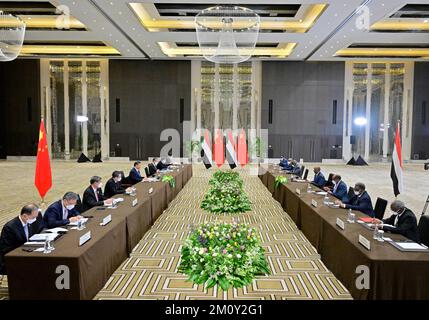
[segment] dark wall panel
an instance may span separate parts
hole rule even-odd
[[[420,159],[429,159],[429,63],[425,62],[416,62],[414,70],[414,87],[413,110],[413,135],[412,158],[417,157]]]
[[[118,144],[121,151],[121,156],[128,156],[132,159],[146,159],[151,156],[159,155],[161,149],[165,142],[160,142],[160,132],[167,128],[175,128],[181,132],[180,113],[180,101],[184,98],[183,120],[190,120],[191,69],[190,61],[148,61],[126,60],[111,60],[109,65],[110,97],[110,136],[111,150],[118,150]],[[120,99],[120,106],[118,109],[117,99]],[[119,118],[117,112],[119,108],[120,112]]]
[[[5,158],[6,155],[15,156],[35,156],[37,152],[38,133],[40,121],[40,67],[39,60],[28,59],[19,59],[11,62],[4,62],[0,63],[0,107],[2,116],[0,118],[0,158]]]
[[[269,130],[269,143],[271,147],[270,156],[275,157],[286,156],[298,159],[302,158],[306,161],[320,161],[324,158],[342,158],[342,149],[333,146],[342,146],[342,141],[345,63],[341,62],[264,62],[262,70],[262,127]],[[270,104],[272,99],[272,114],[273,122],[269,124]],[[333,108],[336,102],[337,107]]]

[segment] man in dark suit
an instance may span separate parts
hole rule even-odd
[[[75,208],[76,204],[78,200],[78,195],[73,192],[67,192],[62,199],[55,202],[48,207],[43,217],[43,219],[47,228],[54,228],[64,226],[70,223],[76,222],[82,218],[79,213]]]
[[[314,178],[312,182],[315,185],[321,188],[322,188],[325,186],[326,180],[322,172],[320,167],[315,167],[313,170],[314,174]]]
[[[130,170],[129,177],[130,181],[133,185],[143,180],[143,176],[142,176],[140,171],[141,169],[141,161],[136,161],[134,164],[133,168]]]
[[[84,212],[94,207],[98,206],[111,205],[114,201],[110,198],[105,200],[102,189],[102,178],[98,176],[93,176],[90,180],[90,185],[84,192],[82,202]]]
[[[415,242],[420,243],[420,242],[417,224],[417,220],[414,214],[411,210],[407,208],[403,202],[399,200],[394,200],[390,207],[394,214],[390,217],[382,220],[375,219],[375,223],[379,224],[379,228],[392,233],[400,234],[409,239]]]
[[[155,159],[156,163],[156,166],[157,170],[163,170],[168,169],[170,161],[169,159]]]
[[[148,166],[149,176],[147,177],[150,177],[158,173],[159,173],[160,169],[157,168],[158,163],[159,163],[156,158],[153,158],[152,163],[149,163]]]
[[[353,197],[344,201],[337,200],[336,203],[339,204],[341,208],[356,210],[361,212],[371,217],[374,217],[374,212],[371,199],[369,195],[366,191],[366,186],[362,183],[356,183],[354,187],[354,193]]]
[[[342,180],[340,175],[336,174],[332,178],[334,185],[332,189],[329,187],[324,187],[324,190],[338,199],[342,201],[347,201],[348,199],[347,192],[348,194],[347,186]]]
[[[110,198],[118,194],[123,194],[128,191],[128,193],[131,189],[130,187],[126,189],[122,187],[121,183],[122,179],[122,173],[119,171],[114,171],[112,174],[112,178],[109,179],[106,184],[104,191],[104,195],[106,198]]]
[[[39,213],[37,205],[33,204],[30,204],[23,207],[19,216],[6,223],[2,230],[0,238],[0,275],[7,274],[5,266],[4,257],[7,253],[21,246],[26,242],[28,242],[32,235],[42,232],[43,227],[43,223],[33,227],[32,225],[37,219]]]

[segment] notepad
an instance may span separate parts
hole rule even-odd
[[[26,246],[33,247],[31,246],[39,247],[44,245],[43,243],[39,242],[28,242],[24,243],[24,246]]]
[[[68,232],[68,230],[64,228],[56,227],[58,228],[54,228],[46,230],[45,232],[50,233],[57,233],[57,234],[61,232]]]
[[[327,195],[327,192],[319,191],[321,192],[316,192],[317,195],[325,195],[323,196]]]
[[[397,245],[401,248],[405,250],[423,250],[427,249],[427,248],[417,243],[413,242],[396,242]]]
[[[69,223],[70,226],[76,226],[78,225],[78,221],[74,222]],[[80,220],[82,223],[86,223],[88,220],[88,218],[83,218]]]
[[[358,219],[366,223],[371,223],[373,222],[373,218],[369,217],[363,217]]]
[[[41,234],[36,234],[32,236],[29,240],[32,241],[45,241],[47,239],[51,241],[55,240],[58,236],[58,234],[54,233],[45,233]]]

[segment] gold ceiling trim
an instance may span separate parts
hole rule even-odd
[[[260,29],[265,30],[281,30],[299,33],[306,33],[315,23],[328,6],[328,4],[312,4],[308,9],[303,19],[295,20],[282,20],[278,21],[272,20],[261,20],[260,25]],[[139,19],[142,25],[150,32],[158,32],[163,30],[161,29],[195,29],[194,18],[182,19],[158,19],[150,15],[142,3],[129,3],[130,6]],[[248,25],[243,21],[236,21],[233,25],[234,28],[240,28],[241,25]],[[215,23],[210,27],[215,28],[221,28],[223,24]]]
[[[410,19],[391,19],[377,22],[372,25],[371,28],[372,31],[425,31],[429,31],[429,19],[413,19],[411,22]]]
[[[26,28],[31,29],[57,29],[57,19],[62,17],[60,16],[51,16],[29,15],[18,15],[18,17],[22,19],[26,23]],[[60,20],[63,26],[67,21],[67,29],[86,29],[86,26],[74,17],[70,17],[69,21]],[[0,27],[14,27],[18,25],[15,18],[8,19],[6,15],[4,18],[0,20]]]
[[[336,52],[335,56],[349,56],[353,57],[360,56],[365,57],[369,56],[382,57],[415,57],[419,58],[420,57],[424,57],[429,58],[429,48],[346,48],[340,50]]]
[[[21,51],[21,55],[34,55],[41,54],[39,55],[47,54],[70,55],[120,55],[120,52],[116,49],[110,46],[90,46],[68,45],[24,45]]]
[[[280,43],[276,48],[268,47],[257,47],[253,50],[242,48],[244,49],[239,49],[239,53],[243,55],[262,56],[269,56],[273,57],[284,58],[290,55],[295,47],[297,43]],[[182,47],[175,47],[172,43],[168,42],[158,42],[158,44],[164,54],[169,57],[184,56],[182,55],[193,56],[202,56],[201,50],[198,46],[181,48]],[[216,51],[216,47],[210,50]]]

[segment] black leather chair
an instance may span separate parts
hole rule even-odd
[[[148,177],[149,179],[150,175],[148,167],[146,167],[144,168],[147,179]]]
[[[381,198],[377,198],[376,203],[374,208],[375,218],[382,220],[384,216],[385,212],[388,202],[387,200]]]
[[[420,218],[418,226],[418,230],[420,238],[421,243],[429,247],[429,215],[422,215]]]
[[[325,184],[325,187],[330,187],[330,188],[334,186],[333,182],[332,181],[334,174],[332,173],[330,173],[327,181]]]
[[[303,176],[303,179],[306,180],[308,176],[309,172],[308,168],[307,170],[306,168]]]
[[[300,169],[300,170],[299,174],[296,174],[297,178],[302,178],[303,174],[304,174],[305,166],[301,166]]]
[[[79,213],[83,213],[85,212],[84,207],[82,203],[81,198],[79,194],[77,194],[78,197],[77,202],[75,206],[75,208]]]
[[[347,198],[349,198],[349,200],[354,197],[355,193],[355,189],[353,187],[349,187],[349,192],[347,194]]]

